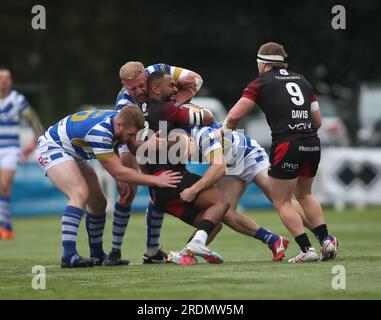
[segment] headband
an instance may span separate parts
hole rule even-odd
[[[284,57],[280,55],[262,55],[258,54],[257,57],[257,62],[269,63],[273,63],[284,62]]]

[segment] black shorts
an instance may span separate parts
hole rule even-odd
[[[270,152],[270,159],[269,176],[280,179],[293,179],[299,176],[306,177],[315,177],[319,165],[321,152],[320,143],[320,139],[317,137],[311,137],[295,140],[285,141],[272,145]]]
[[[181,173],[183,177],[181,182],[177,186],[177,188],[168,188],[150,187],[149,189],[152,201],[157,209],[161,211],[166,212],[174,216],[191,225],[192,225],[196,217],[201,211],[201,209],[196,208],[193,203],[184,202],[180,197],[180,193],[185,189],[190,187],[198,181],[202,177],[186,170]],[[154,175],[161,174],[159,172]]]

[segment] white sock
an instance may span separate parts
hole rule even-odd
[[[196,241],[202,243],[204,245],[206,245],[206,241],[208,236],[206,232],[203,230],[198,230],[192,240],[192,241]]]
[[[156,255],[159,250],[157,246],[151,247],[153,246],[147,246],[146,251],[146,255],[150,257],[152,257]]]

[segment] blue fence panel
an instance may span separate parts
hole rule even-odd
[[[25,216],[42,215],[61,214],[66,204],[67,200],[66,196],[57,189],[47,177],[45,177],[43,172],[37,163],[30,162],[19,165],[12,188],[11,208],[13,216]]]

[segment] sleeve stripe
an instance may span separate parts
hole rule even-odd
[[[94,149],[94,148],[105,149],[113,149],[113,145],[110,143],[106,143],[92,142],[88,141],[87,143],[90,147]]]
[[[99,160],[105,160],[109,158],[110,158],[116,154],[113,152],[108,152],[110,153],[105,153],[95,154],[96,158]]]
[[[180,77],[180,75],[183,70],[183,68],[177,67],[175,67],[174,74],[173,73],[173,78],[177,81]]]

